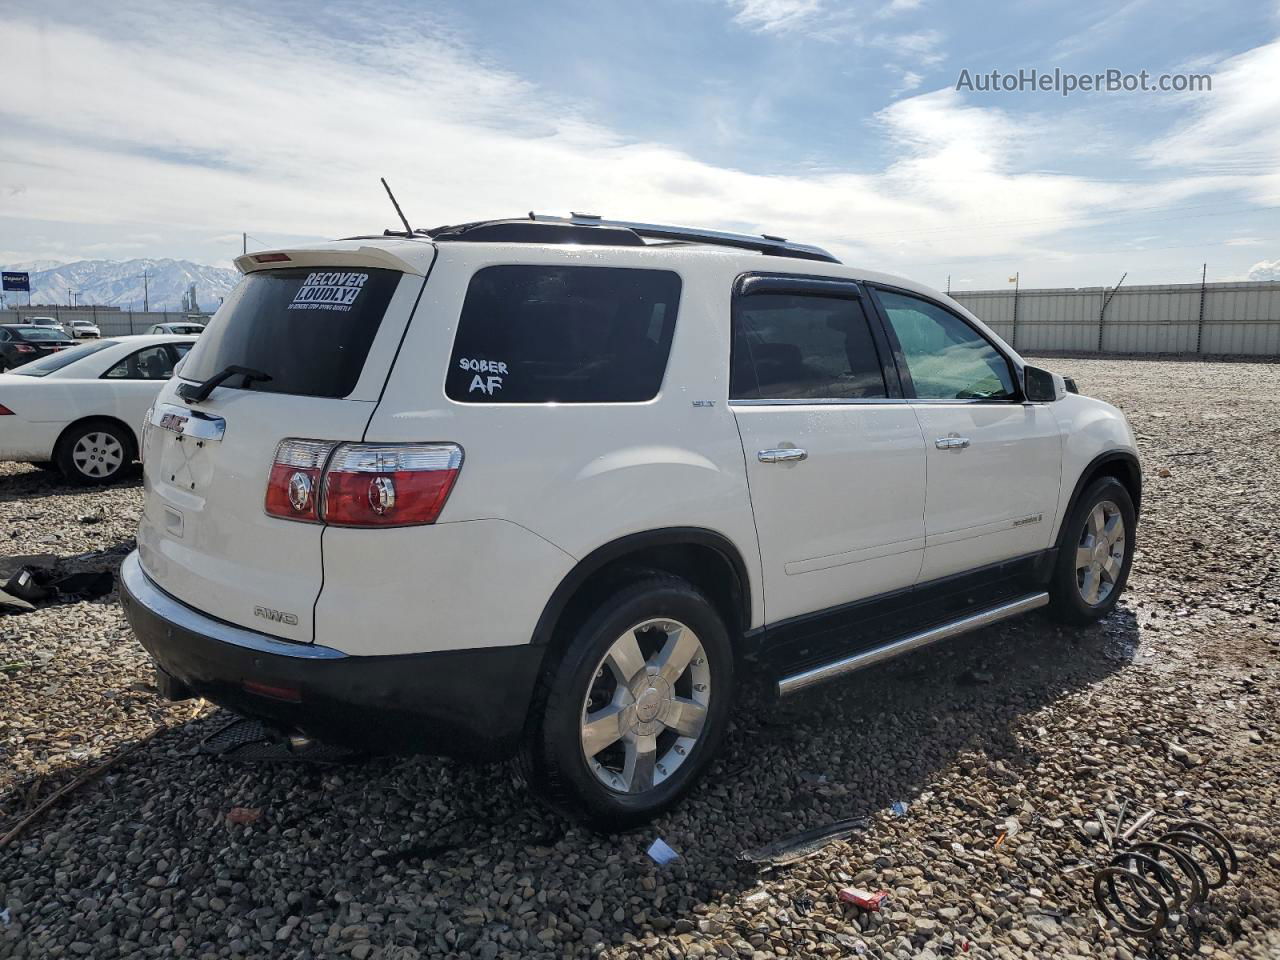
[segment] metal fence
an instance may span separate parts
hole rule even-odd
[[[184,312],[150,312],[117,310],[91,306],[75,308],[34,306],[15,309],[0,310],[0,324],[24,322],[26,318],[36,316],[53,316],[61,322],[67,323],[74,319],[88,320],[96,324],[104,337],[148,333],[153,325],[168,322],[188,322],[188,314]]]
[[[1267,281],[1096,288],[1037,289],[951,292],[951,296],[973,312],[1020,352],[1036,352],[1280,356],[1280,282]]]
[[[953,291],[951,296],[972,311],[1017,349],[1030,354],[1039,352],[1280,356],[1280,281],[1139,286],[975,291]],[[187,314],[178,312],[137,312],[93,307],[36,307],[0,310],[0,323],[15,323],[28,316],[51,315],[61,320],[88,319],[97,324],[105,337],[147,332],[156,323],[187,321]]]

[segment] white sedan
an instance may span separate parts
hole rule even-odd
[[[175,366],[195,342],[194,336],[146,335],[96,340],[38,359],[0,376],[0,460],[26,461],[57,467],[68,480],[85,485],[111,482],[137,457],[144,417],[164,382],[172,377]]]

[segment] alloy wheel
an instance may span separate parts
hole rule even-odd
[[[1077,546],[1075,563],[1077,588],[1083,601],[1091,606],[1102,605],[1114,591],[1123,568],[1126,546],[1124,521],[1119,508],[1113,501],[1105,500],[1095,505],[1087,517]]]
[[[677,621],[661,618],[639,622],[616,639],[598,664],[582,705],[581,739],[582,752],[594,776],[609,789],[623,794],[640,794],[652,789],[672,775],[688,757],[701,735],[710,703],[712,675],[701,642],[692,629]]]

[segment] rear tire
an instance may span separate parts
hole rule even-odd
[[[570,636],[557,638],[564,652],[546,667],[532,702],[528,730],[518,759],[522,774],[537,796],[553,808],[607,832],[644,824],[675,804],[690,790],[717,752],[728,725],[734,682],[734,652],[721,616],[707,599],[683,579],[654,572],[606,597]]]
[[[1102,619],[1114,609],[1127,583],[1136,542],[1136,511],[1127,489],[1114,477],[1102,477],[1088,486],[1065,521],[1059,543],[1057,560],[1050,585],[1051,603],[1048,612],[1057,619],[1068,624],[1083,625]]]
[[[92,420],[71,426],[60,439],[54,458],[64,477],[70,482],[86,486],[101,485],[117,480],[134,458],[133,440],[125,427],[111,421]]]

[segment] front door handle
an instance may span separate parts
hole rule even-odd
[[[949,436],[936,439],[935,444],[936,448],[942,450],[958,450],[967,448],[971,445],[969,438],[954,436]]]
[[[807,460],[807,451],[799,448],[777,448],[758,451],[758,462],[765,463],[798,462]]]

